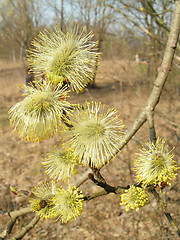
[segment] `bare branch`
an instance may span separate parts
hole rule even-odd
[[[156,135],[154,123],[154,111],[152,109],[148,109],[147,116],[148,123],[150,132],[150,141],[155,144],[156,142]]]
[[[175,229],[179,237],[180,237],[180,230],[176,223],[172,218],[171,214],[168,212],[166,203],[161,199],[159,195],[154,188],[152,191],[151,191],[157,202],[161,211],[163,211],[164,214],[169,222],[173,229]]]
[[[32,211],[31,207],[26,207],[28,208],[23,208],[19,210],[14,211],[7,213],[9,212],[4,213],[3,211],[3,215],[5,216],[9,216],[11,218],[9,223],[7,225],[2,233],[1,232],[0,238],[4,239],[8,235],[11,233],[13,227],[16,222],[16,221],[18,218],[19,217],[31,212]]]
[[[35,216],[29,224],[22,228],[22,230],[16,234],[11,238],[10,239],[10,240],[14,240],[18,239],[18,240],[23,238],[33,227],[37,224],[40,219],[40,218],[39,216]]]

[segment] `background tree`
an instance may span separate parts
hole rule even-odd
[[[30,47],[30,43],[33,37],[40,31],[43,26],[43,22],[44,18],[43,9],[42,5],[40,1],[32,0],[26,1],[28,0],[8,0],[1,2],[1,8],[0,13],[1,19],[0,23],[1,35],[0,45],[2,54],[4,57],[14,61],[17,59],[23,60],[26,54],[26,50]]]
[[[148,0],[142,1],[138,0],[134,1],[129,0],[127,1],[119,0],[116,2],[116,6],[111,5],[109,6],[119,13],[122,19],[124,19],[122,24],[124,28],[129,30],[133,34],[134,38],[136,38],[140,41],[144,40],[144,45],[141,49],[137,49],[141,56],[145,57],[149,62],[150,71],[149,72],[152,79],[157,75],[157,67],[161,64],[162,56],[169,31],[169,25],[172,19],[172,14],[174,7],[174,1],[170,1],[164,0],[156,1]],[[125,25],[124,22],[126,20],[128,24]]]

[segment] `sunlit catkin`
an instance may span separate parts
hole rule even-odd
[[[156,144],[149,142],[145,144],[142,148],[141,152],[136,154],[137,158],[135,162],[135,166],[134,170],[136,173],[136,177],[138,182],[140,182],[145,186],[149,184],[158,185],[161,187],[161,182],[165,182],[170,185],[170,180],[176,176],[175,170],[176,171],[177,170],[177,166],[176,165],[175,160],[173,160],[174,155],[172,154],[172,150],[168,150],[168,146],[166,144],[165,146],[165,141],[158,138],[156,142]]]
[[[73,150],[74,155],[78,157],[83,165],[89,165],[93,167],[99,168],[103,166],[110,158],[114,156],[119,147],[123,140],[123,134],[122,130],[124,126],[116,110],[112,109],[106,110],[104,106],[99,103],[95,103],[91,102],[79,107],[73,114],[71,120],[73,127],[68,131],[64,135],[67,144],[69,148]]]
[[[121,195],[121,205],[124,205],[126,211],[129,211],[129,209],[135,209],[137,211],[143,206],[144,206],[148,199],[148,197],[144,190],[142,188],[133,186],[129,186],[131,187],[127,190],[125,190],[125,193]]]
[[[29,201],[32,209],[36,214],[42,218],[46,218],[46,219],[50,218],[54,218],[54,214],[52,210],[54,206],[52,203],[52,200],[55,194],[56,188],[56,186],[54,182],[51,183],[51,186],[49,183],[45,182],[43,183],[42,183],[36,188],[35,188],[32,190],[33,196],[32,198],[30,197]]]
[[[87,33],[85,28],[78,28],[78,26],[74,26],[73,27],[71,23],[68,28],[66,33],[64,33],[57,27],[49,31],[45,30],[39,34],[38,38],[34,39],[32,43],[33,47],[29,50],[28,59],[31,67],[33,71],[36,75],[44,73],[51,82],[60,84],[65,81],[71,88],[77,92],[82,91],[88,82],[92,80],[99,55],[96,47],[97,43],[91,40],[93,37],[93,32]]]
[[[72,174],[76,173],[75,168],[78,162],[77,159],[76,160],[72,151],[63,149],[59,147],[56,147],[50,151],[45,157],[45,158],[42,163],[44,165],[45,169],[45,171],[49,176],[57,181],[65,181],[70,178]]]
[[[70,220],[80,215],[82,211],[83,203],[84,200],[83,195],[76,187],[73,187],[69,185],[68,189],[66,190],[63,188],[58,188],[55,193],[55,195],[53,199],[53,204],[54,206],[53,211],[55,217],[56,215],[56,219],[61,221],[61,222],[65,223]]]
[[[29,93],[26,96],[22,101],[14,105],[9,111],[10,123],[14,126],[14,130],[17,130],[21,138],[30,141],[34,142],[39,141],[39,142],[45,139],[49,138],[53,136],[55,132],[57,132],[61,123],[61,118],[66,119],[66,117],[71,108],[70,107],[70,103],[64,100],[64,97],[67,93],[66,89],[63,89],[58,87],[54,88],[52,84],[48,84],[44,83],[45,84],[38,84],[36,87],[38,88],[30,87],[28,89]]]

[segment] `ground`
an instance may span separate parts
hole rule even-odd
[[[77,218],[66,224],[62,224],[51,220],[45,220],[41,219],[34,229],[27,234],[23,239],[50,240],[60,239],[67,240],[114,240],[118,239],[125,240],[152,240],[177,239],[176,234],[167,221],[165,217],[159,210],[156,202],[150,194],[148,204],[137,212],[133,211],[126,212],[123,206],[120,205],[120,198],[118,195],[110,194],[84,203],[82,214]],[[23,99],[22,93],[19,87],[24,81],[25,72],[23,63],[14,63],[0,62],[0,169],[1,173],[0,178],[0,209],[4,211],[9,211],[28,206],[28,201],[26,197],[19,198],[12,194],[9,189],[9,185],[19,189],[30,190],[41,182],[50,180],[46,175],[42,164],[43,154],[47,153],[51,147],[62,142],[57,134],[53,138],[40,143],[33,143],[22,141],[9,123],[8,118],[8,111],[11,106]],[[131,126],[133,122],[138,116],[141,110],[145,105],[152,88],[153,82],[147,82],[147,75],[144,66],[137,66],[132,61],[124,60],[112,59],[110,60],[101,60],[96,79],[96,88],[88,88],[82,93],[78,94],[72,93],[69,99],[70,103],[78,103],[82,104],[86,101],[100,101],[108,107],[117,109],[127,129]],[[166,140],[170,149],[175,146],[174,152],[176,161],[180,166],[180,89],[177,74],[172,73],[170,78],[166,84],[155,113],[155,124],[157,135]],[[135,158],[135,152],[138,152],[143,142],[149,141],[149,134],[148,125],[146,122],[135,136],[119,154],[107,165],[101,170],[102,174],[110,185],[121,185],[125,186],[135,182],[133,170],[133,165]],[[179,176],[172,181],[171,186],[167,186],[162,192],[162,198],[167,202],[168,210],[180,226],[180,211],[179,207],[180,195],[180,189]],[[89,179],[80,188],[86,196],[99,190]],[[31,213],[26,216],[20,218],[12,231],[14,234],[22,226],[26,225],[30,221],[34,215]],[[0,215],[0,233],[4,228],[8,222],[9,217]],[[73,176],[73,180],[78,178],[87,168],[80,167],[77,174]]]

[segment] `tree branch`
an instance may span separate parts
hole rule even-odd
[[[22,228],[22,230],[16,234],[11,238],[9,239],[11,240],[15,240],[19,239],[18,240],[23,238],[27,233],[28,232],[37,224],[40,219],[40,218],[39,216],[35,216],[29,224]]]
[[[154,123],[154,111],[150,109],[148,109],[147,116],[146,114],[147,118],[149,127],[150,135],[150,139],[151,143],[154,143],[155,145],[156,141],[156,135]]]
[[[152,191],[151,191],[157,202],[161,211],[163,211],[164,214],[172,227],[172,228],[176,230],[176,232],[180,238],[180,230],[176,223],[175,222],[172,218],[171,214],[168,212],[166,203],[161,199],[159,195],[154,188]]]
[[[3,212],[4,217],[5,216],[9,216],[10,217],[10,221],[7,225],[2,233],[1,232],[0,239],[3,239],[8,236],[11,232],[13,227],[16,222],[17,218],[21,216],[31,212],[32,211],[31,207],[26,207],[28,208],[23,208],[19,210],[14,211],[7,213],[9,212]]]

